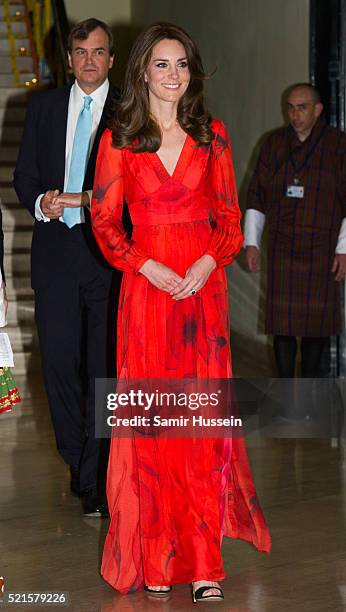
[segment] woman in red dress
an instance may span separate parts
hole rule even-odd
[[[117,369],[119,378],[231,378],[227,285],[224,267],[235,259],[243,243],[229,138],[224,125],[206,111],[203,98],[203,68],[196,45],[180,27],[159,22],[149,27],[137,39],[130,55],[123,96],[112,131],[105,131],[99,148],[92,204],[93,230],[103,254],[112,265],[124,272],[119,305]],[[270,536],[257,500],[243,439],[206,439],[120,438],[112,437],[109,463],[107,492],[111,521],[103,552],[102,575],[121,594],[145,588],[154,594],[165,595],[176,583],[192,583],[194,601],[205,599],[216,601],[224,598],[218,582],[224,578],[220,548],[223,535],[242,538],[252,543],[260,550],[269,552]],[[133,226],[132,240],[128,240],[121,223],[124,197],[128,204]]]

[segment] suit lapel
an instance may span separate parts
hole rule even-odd
[[[112,101],[112,93],[110,88],[108,92],[107,96],[101,117],[100,122],[98,127],[93,145],[92,154],[96,148],[96,153],[97,153],[101,137],[105,129],[106,129],[109,118],[110,108]]]
[[[92,149],[90,154],[86,171],[85,176],[83,188],[86,189],[91,189],[93,184],[96,161],[98,149],[101,137],[105,129],[107,128],[111,113],[112,107],[114,103],[118,96],[118,92],[117,88],[110,86],[103,110],[94,141]]]
[[[55,103],[54,115],[55,119],[52,127],[53,133],[53,138],[55,145],[55,152],[57,180],[57,184],[62,186],[63,190],[65,173],[65,161],[66,139],[67,127],[68,109],[71,86],[69,86],[60,91],[62,94],[60,99]]]

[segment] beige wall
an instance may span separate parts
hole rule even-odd
[[[65,0],[65,6],[70,20],[77,22],[85,18],[91,17],[95,17],[101,20],[112,23],[115,21],[129,22],[131,17],[131,0],[115,0],[114,2],[109,0],[87,0]]]
[[[235,166],[242,207],[244,203],[249,167],[253,164],[256,145],[264,133],[282,124],[281,105],[281,94],[288,85],[295,82],[308,80],[309,40],[309,0],[217,0],[213,2],[197,0],[132,0],[132,20],[137,25],[144,25],[160,19],[170,20],[184,26],[198,43],[204,60],[206,70],[211,72],[217,64],[218,70],[206,87],[212,112],[227,123],[231,133]],[[254,348],[259,349],[264,369],[269,367],[268,355],[270,355],[263,332],[263,310],[265,282],[264,274],[250,276],[244,269],[241,259],[229,269],[231,314],[234,347],[240,346],[244,355],[248,347],[250,370]]]

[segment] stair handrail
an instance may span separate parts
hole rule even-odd
[[[7,38],[9,45],[10,57],[11,65],[16,87],[20,87],[20,83],[19,72],[17,62],[17,53],[16,42],[14,34],[12,30],[12,21],[11,17],[10,10],[9,0],[3,0],[4,20],[5,18]]]
[[[30,18],[29,9],[29,2],[24,2],[24,16],[27,28],[28,36],[29,40],[30,52],[33,62],[33,69],[35,76],[34,81],[35,82],[31,84],[37,85],[40,80],[40,60],[35,39],[35,31]]]
[[[36,77],[34,81],[35,86],[38,82],[42,85],[42,77],[44,72],[43,68],[45,61],[45,53],[44,49],[45,39],[52,27],[51,8],[51,0],[24,0],[25,16],[26,21],[30,47],[30,51],[34,66],[34,70]]]
[[[38,59],[39,70],[38,71],[40,84],[47,80],[46,76],[49,71],[48,68],[46,53],[48,39],[50,39],[51,46],[54,50],[54,60],[57,61],[57,71],[51,71],[51,76],[56,86],[60,86],[69,82],[69,69],[67,59],[67,42],[69,27],[64,0],[25,0],[26,9],[31,19],[31,29],[33,41],[34,51]]]

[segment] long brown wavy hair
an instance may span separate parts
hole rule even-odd
[[[178,40],[184,47],[191,77],[187,90],[179,100],[177,112],[177,119],[182,129],[188,134],[200,145],[209,145],[213,139],[213,133],[210,126],[212,118],[205,106],[203,87],[206,77],[200,55],[196,45],[189,35],[179,26],[163,22],[158,22],[151,25],[140,34],[133,45],[128,62],[125,78],[122,98],[116,109],[114,118],[111,124],[113,145],[117,148],[121,148],[131,146],[134,152],[156,152],[161,146],[162,134],[159,126],[150,112],[148,89],[147,84],[144,79],[144,75],[151,58],[153,47],[163,39]]]

